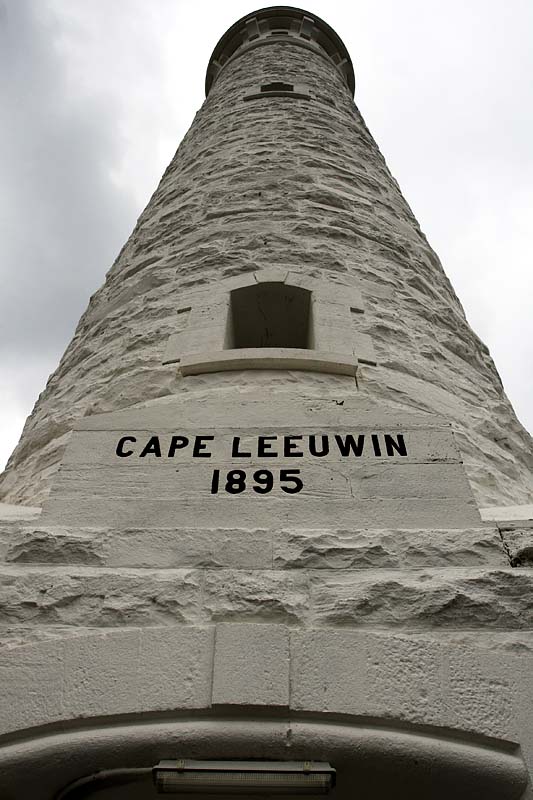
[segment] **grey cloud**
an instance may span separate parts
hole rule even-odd
[[[5,357],[43,356],[49,358],[60,355],[90,295],[94,291],[127,235],[134,219],[134,210],[130,199],[114,187],[109,170],[120,147],[120,138],[113,122],[116,112],[109,100],[77,95],[65,77],[63,65],[55,49],[55,38],[59,32],[54,26],[44,4],[20,0],[5,7],[1,25],[0,80],[4,120],[0,130],[0,151],[2,155],[1,252],[3,287],[0,309],[1,347]],[[31,316],[22,313],[21,302],[31,294]]]

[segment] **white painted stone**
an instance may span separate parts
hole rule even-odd
[[[522,702],[530,705],[532,697],[522,691],[520,701],[517,689],[517,683],[509,670],[515,668],[514,658],[508,665],[508,669],[504,668],[498,654],[475,653],[456,648],[449,654],[444,676],[448,717],[454,720],[454,724],[480,730],[492,730],[495,736],[506,738],[517,733],[516,704]],[[466,669],[470,675],[467,681],[465,678]]]
[[[488,521],[510,521],[533,520],[533,504],[527,505],[503,506],[484,508],[480,508],[480,513],[483,520]]]
[[[286,282],[289,274],[287,269],[281,269],[272,268],[263,270],[255,272],[253,277],[257,283],[272,282]]]
[[[389,415],[383,407],[370,412],[344,401],[307,405],[305,424],[290,421],[299,417],[297,411],[280,400],[247,402],[245,398],[226,406],[221,428],[215,426],[222,409],[209,403],[199,409],[190,401],[161,402],[126,412],[117,412],[89,420],[73,435],[58,479],[40,520],[47,525],[76,526],[82,518],[86,526],[127,527],[211,527],[215,518],[220,527],[270,527],[273,520],[292,527],[325,528],[333,518],[337,526],[359,528],[464,528],[478,525],[480,519],[449,428],[437,418]],[[267,493],[259,493],[256,475],[267,469],[272,475],[272,490]],[[234,469],[240,471],[242,492],[226,488]],[[327,436],[328,452],[312,449],[322,445],[322,436]],[[144,451],[151,441],[158,452]],[[284,478],[283,470],[297,470]],[[219,485],[213,485],[216,469]],[[387,437],[396,444],[387,447]]]
[[[24,624],[28,625],[51,624],[104,627],[185,623],[204,620],[205,616],[202,611],[200,573],[185,569],[157,571],[87,567],[77,565],[72,567],[54,566],[22,566],[0,567],[0,623],[11,625]]]
[[[73,564],[98,565],[105,565],[108,560],[108,548],[104,529],[79,529],[71,530],[57,527],[53,528],[47,528],[43,526],[21,527],[16,533],[11,533],[5,544],[5,560],[9,563]]]
[[[370,336],[353,330],[351,311],[364,312],[360,291],[350,286],[336,288],[322,281],[275,268],[256,271],[240,278],[219,281],[212,295],[184,295],[181,308],[189,308],[187,322],[168,338],[163,358],[163,364],[178,363],[182,376],[241,369],[293,369],[354,375],[358,356],[365,363],[376,364],[376,358]],[[233,290],[268,282],[284,283],[307,289],[311,294],[310,335],[309,350],[263,348],[258,350],[240,348],[233,350],[231,330],[233,325],[230,295]],[[185,318],[178,314],[179,324]],[[342,355],[351,357],[348,361]]]
[[[356,578],[352,572],[316,570],[310,574],[310,600],[314,625],[356,625],[422,628],[473,628],[489,625],[497,629],[530,629],[533,625],[533,604],[530,597],[533,574],[531,570],[520,572],[509,568],[488,570],[458,569],[401,571],[373,570],[360,571]]]
[[[28,506],[0,503],[0,522],[13,522],[31,520],[38,518],[41,512],[41,508]]]
[[[28,526],[14,532],[10,531],[4,534],[0,528],[0,550],[8,563],[49,564],[76,564],[127,567],[169,568],[180,567],[192,567],[213,568],[221,567],[270,568],[272,564],[272,533],[267,530],[212,529],[208,530],[175,528],[165,529],[77,528]]]
[[[205,528],[216,518],[222,528],[230,528],[238,524],[248,528],[267,525],[274,518],[296,527],[324,529],[335,511],[335,523],[341,527],[366,528],[396,527],[399,523],[407,528],[434,527],[445,527],[461,529],[479,524],[477,509],[471,499],[460,503],[450,498],[414,497],[393,498],[383,497],[362,498],[355,504],[345,480],[326,473],[309,470],[309,484],[321,489],[304,493],[289,507],[282,497],[272,496],[260,504],[254,502],[255,497],[226,497],[216,496],[205,498],[204,494],[211,481],[210,471],[206,468],[196,470],[183,485],[182,491],[174,497],[153,497],[135,506],[133,492],[108,497],[99,492],[100,504],[95,503],[95,495],[83,495],[77,491],[66,491],[60,496],[51,496],[47,503],[43,520],[47,524],[76,525],[80,517],[93,526],[129,527],[138,526],[142,527],[182,525]],[[333,489],[324,497],[325,480]],[[192,493],[200,480],[202,489]],[[258,470],[266,465],[255,464],[254,469]],[[188,471],[183,470],[185,479]]]
[[[0,654],[0,679],[3,697],[0,725],[3,733],[20,730],[46,724],[61,717],[64,707],[63,699],[64,677],[64,655],[62,642],[54,641],[28,645],[4,650]]]
[[[155,710],[200,708],[207,708],[211,703],[211,696],[214,652],[214,626],[204,628],[172,625],[158,628],[148,627],[139,631],[139,653],[136,668],[138,685],[137,689],[141,708],[150,708]]]
[[[376,366],[378,362],[378,356],[377,356],[373,341],[370,335],[356,331],[352,333],[354,351],[357,356],[360,363],[369,365]]]
[[[522,756],[532,772],[533,572],[528,566],[530,502],[533,490],[531,442],[508,404],[488,352],[467,325],[462,309],[358,113],[335,64],[303,40],[291,48],[275,39],[226,62],[207,101],[120,256],[81,320],[76,335],[34,409],[1,484],[7,502],[46,503],[41,517],[11,511],[0,531],[0,673],[6,701],[0,724],[0,796],[9,777],[55,770],[71,779],[119,764],[153,763],[154,753],[181,745],[186,756],[330,758],[339,764],[339,800],[363,785],[367,794],[416,798],[530,798]],[[309,348],[231,352],[231,292],[240,287],[281,280],[312,293],[312,334]],[[408,454],[345,456],[258,455],[258,436],[303,437],[325,433],[332,437],[350,434],[404,434]],[[251,471],[299,468],[305,481],[301,495],[285,496],[277,483],[271,494],[211,492],[214,469]],[[213,436],[211,456],[193,456],[183,447],[171,458],[118,457],[117,441],[128,434],[136,439]],[[303,120],[300,102],[241,103],[249,88],[279,71],[282,78],[311,87]],[[250,456],[227,455],[235,435]],[[362,784],[350,778],[356,760]]]
[[[271,535],[268,531],[248,530],[227,530],[219,529],[204,531],[199,529],[189,530],[176,529],[156,530],[141,529],[124,533],[120,530],[110,531],[108,535],[108,565],[123,566],[173,568],[178,567],[214,568],[225,567],[263,569],[272,567],[272,548]]]
[[[212,427],[220,429],[236,427],[260,417],[262,426],[275,429],[288,426],[315,427],[325,425],[329,427],[345,428],[349,426],[362,430],[368,430],[384,423],[392,430],[404,429],[413,430],[432,428],[436,432],[450,432],[450,422],[441,416],[424,412],[407,412],[397,405],[366,398],[357,392],[354,382],[332,383],[331,375],[326,382],[319,382],[314,392],[309,390],[296,395],[291,391],[291,387],[281,379],[279,383],[271,373],[267,377],[270,388],[267,402],[265,402],[266,385],[262,381],[262,377],[252,373],[252,382],[236,394],[232,384],[220,384],[215,398],[208,389],[199,389],[187,397],[177,396],[158,398],[109,413],[87,416],[77,422],[76,431],[120,430],[125,428],[174,432],[177,427],[185,428],[204,427],[208,419]],[[460,452],[452,440],[453,458],[460,462]],[[444,441],[438,439],[439,449]]]
[[[342,352],[337,352],[330,350],[303,350],[295,348],[242,348],[231,350],[216,350],[207,348],[196,356],[186,350],[180,359],[180,371],[183,376],[204,374],[210,372],[232,371],[247,369],[275,370],[280,369],[318,372],[324,374],[330,373],[355,376],[357,369],[357,355],[344,356]]]
[[[501,535],[512,565],[516,567],[529,567],[533,566],[533,527],[525,527],[509,530],[501,529]]]
[[[291,633],[291,708],[297,710],[306,709],[321,713],[325,711],[330,712],[352,713],[354,706],[360,706],[361,698],[369,695],[369,685],[364,672],[366,653],[364,647],[365,633],[352,631],[299,631]]]
[[[163,361],[164,365],[184,360],[185,355],[190,357],[196,353],[204,355],[204,353],[212,351],[218,351],[223,345],[225,334],[225,324],[221,324],[207,326],[202,328],[201,337],[199,335],[199,329],[195,328],[189,328],[178,333],[172,334],[169,338]]]
[[[483,785],[484,798],[524,798],[525,772],[514,743],[522,740],[524,756],[530,761],[532,748],[524,733],[530,728],[526,709],[531,698],[531,655],[518,659],[469,647],[459,650],[444,643],[431,643],[387,633],[315,630],[292,632],[290,652],[279,626],[219,626],[221,647],[212,661],[209,634],[201,629],[109,631],[80,641],[79,655],[88,655],[87,664],[72,650],[64,660],[64,642],[38,643],[0,655],[0,670],[18,662],[33,666],[11,689],[12,703],[0,723],[5,744],[0,750],[0,778],[23,783],[13,767],[21,761],[17,746],[20,731],[43,723],[42,689],[48,676],[56,675],[58,690],[46,698],[57,702],[46,709],[46,720],[60,723],[65,732],[57,754],[70,753],[69,764],[80,764],[70,779],[99,770],[87,760],[94,747],[99,718],[87,718],[88,705],[79,706],[83,697],[97,713],[104,697],[134,728],[106,724],[102,751],[95,761],[100,768],[128,762],[128,754],[138,752],[144,731],[151,749],[179,741],[181,751],[200,757],[232,757],[236,751],[248,757],[281,758],[290,742],[292,757],[301,760],[310,755],[331,760],[338,768],[341,787],[354,786],[346,770],[356,752],[360,785],[389,786],[413,778],[411,798],[445,798],[438,785],[457,786],[454,795],[465,800]],[[233,664],[258,688],[249,700],[268,698],[271,708],[271,687],[290,686],[290,716],[272,720],[253,719],[225,720],[221,708],[212,717],[206,687],[224,683],[223,676]],[[161,664],[178,658],[177,667],[187,686],[172,690],[172,667],[154,671],[152,685],[147,690],[123,691],[132,681],[130,658],[135,637],[156,655],[167,630],[169,646],[161,652]],[[246,627],[270,632],[256,641],[257,668],[251,676],[235,645]],[[160,711],[174,712],[176,700],[184,708],[204,708],[201,718],[179,718],[179,727],[169,728],[169,723],[155,723],[151,713],[156,695]],[[46,784],[58,758],[49,750],[39,779]],[[68,724],[78,713],[92,724],[73,731]],[[290,684],[284,668],[279,678],[280,654],[290,655]],[[26,773],[32,746],[40,743],[29,735],[24,743]],[[279,638],[277,659],[269,646]],[[77,742],[83,742],[83,757],[78,753]],[[89,740],[82,737],[87,729],[93,732]],[[48,733],[46,741],[51,745],[55,738]],[[518,709],[511,717],[507,707]],[[341,713],[342,724],[334,722]]]
[[[222,568],[287,569],[391,569],[424,567],[509,566],[509,551],[516,557],[531,545],[531,531],[504,531],[500,534],[497,528],[454,529],[442,530],[391,529],[341,530],[292,529],[278,530],[151,528],[75,528],[36,526],[25,526],[19,530],[0,532],[0,551],[8,564],[77,564],[117,567],[169,568],[192,567],[210,569]]]
[[[387,361],[380,373],[366,372],[358,390],[366,397],[392,399],[404,408],[416,406],[446,414],[459,429],[461,446],[477,499],[484,505],[498,502],[526,502],[531,493],[531,445],[502,396],[487,352],[468,328],[436,260],[419,235],[416,224],[363,127],[347,151],[345,147],[346,127],[362,125],[341,93],[336,100],[345,111],[324,123],[309,109],[314,126],[322,126],[332,152],[313,152],[312,143],[297,172],[294,168],[294,140],[286,152],[255,152],[254,135],[259,123],[234,109],[243,126],[239,164],[233,177],[250,188],[232,201],[251,209],[251,215],[218,216],[211,224],[230,228],[213,228],[213,250],[205,253],[205,230],[190,221],[190,214],[204,214],[206,208],[224,205],[234,143],[200,163],[189,145],[182,149],[129,244],[124,250],[105,287],[98,292],[57,375],[52,380],[25,434],[29,445],[20,448],[3,483],[7,497],[17,500],[33,493],[39,499],[46,490],[71,426],[87,412],[93,413],[175,391],[187,393],[198,384],[176,381],[174,370],[158,366],[166,339],[176,324],[176,310],[187,295],[209,304],[211,289],[226,280],[245,285],[263,269],[280,269],[307,280],[321,280],[339,294],[359,291],[355,284],[365,286],[365,313],[358,318],[359,334],[371,335],[377,355]],[[273,238],[266,244],[256,236],[257,214],[267,213],[260,226],[270,222],[271,208],[280,203],[279,186],[265,187],[264,165],[278,164],[288,184],[300,194],[299,206],[288,204],[284,212],[284,238]],[[215,239],[233,234],[241,244],[227,266]],[[508,449],[494,441],[493,430],[507,430],[516,474],[508,474]],[[262,103],[261,114],[268,114],[268,126],[281,124],[280,111]],[[344,244],[335,237],[340,202],[351,210],[342,212]],[[234,373],[231,378],[235,392],[246,386],[246,375]],[[212,110],[203,115],[202,131],[213,131]],[[325,65],[300,62],[298,70],[323,70]],[[176,297],[176,262],[190,264],[179,275]],[[178,173],[185,181],[178,196],[174,185]],[[170,260],[167,251],[174,236],[177,251]],[[336,208],[323,202],[325,192],[338,204]],[[217,117],[227,111],[225,103],[215,105]],[[284,122],[284,135],[276,138],[287,148],[287,128]],[[328,253],[321,252],[321,240],[327,234]],[[190,184],[189,170],[203,179]],[[497,469],[500,479],[492,482],[487,476]],[[315,216],[313,205],[320,199],[320,216]],[[118,363],[122,377],[111,379]],[[158,237],[153,237],[153,225],[161,225]],[[132,354],[125,359],[125,350],[133,344]],[[250,55],[249,70],[258,69]],[[257,187],[254,203],[249,194]]]
[[[212,703],[218,705],[263,706],[289,706],[289,631],[284,625],[224,623],[217,625],[215,647]]]
[[[138,695],[139,636],[137,631],[121,630],[110,637],[105,634],[83,638],[70,639],[65,642],[62,663],[62,698],[65,705],[69,708],[71,717],[96,717],[120,712],[129,699]]]
[[[323,569],[394,569],[424,567],[508,566],[508,560],[498,530],[489,528],[479,528],[471,530],[386,530],[372,529],[351,531],[323,530],[287,530],[276,536],[273,544],[274,568]]]
[[[529,631],[533,624],[533,605],[530,600],[533,587],[533,570],[487,567],[400,569],[228,569],[148,569],[71,566],[18,566],[0,567],[0,626],[70,625],[103,627],[168,624],[204,624],[211,621],[271,622],[321,626],[400,628],[421,631],[454,631],[460,630]]]
[[[513,707],[521,680],[508,672],[515,660],[509,659],[506,667],[500,655],[467,647],[459,648],[447,647],[435,641],[427,642],[372,632],[337,630],[316,630],[307,632],[295,632],[291,638],[292,667],[291,678],[292,695],[291,706],[296,709],[358,714],[371,719],[393,718],[432,726],[445,719],[455,729],[475,731],[499,738],[514,737],[517,731]],[[530,699],[523,694],[524,703]]]
[[[261,622],[291,624],[306,624],[309,614],[309,598],[308,577],[303,571],[273,571],[217,570],[204,573],[204,610],[214,622],[230,621],[246,623]]]

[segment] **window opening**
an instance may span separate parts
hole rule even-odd
[[[243,100],[245,101],[277,97],[289,97],[292,99],[301,99],[310,100],[311,98],[308,85],[302,84],[292,84],[281,81],[275,81],[265,84],[257,85],[249,92],[243,96]]]
[[[294,85],[282,82],[272,82],[272,83],[261,85],[260,92],[280,91],[287,91],[291,92],[294,91]]]
[[[287,285],[283,283],[265,282],[232,290],[230,298],[230,320],[226,345],[226,349],[251,348],[288,348],[309,349],[311,341],[310,299],[311,292],[300,287]]]

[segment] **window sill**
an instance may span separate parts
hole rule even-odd
[[[356,357],[351,355],[304,349],[280,348],[243,348],[238,349],[208,352],[184,355],[179,362],[179,369],[182,375],[195,375],[205,373],[246,369],[271,370],[297,370],[356,376],[358,361]]]

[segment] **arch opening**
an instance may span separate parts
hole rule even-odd
[[[239,288],[232,291],[230,295],[230,311],[226,349],[263,348],[275,348],[308,349],[312,347],[311,302],[311,292],[300,287],[278,282],[265,282]]]

